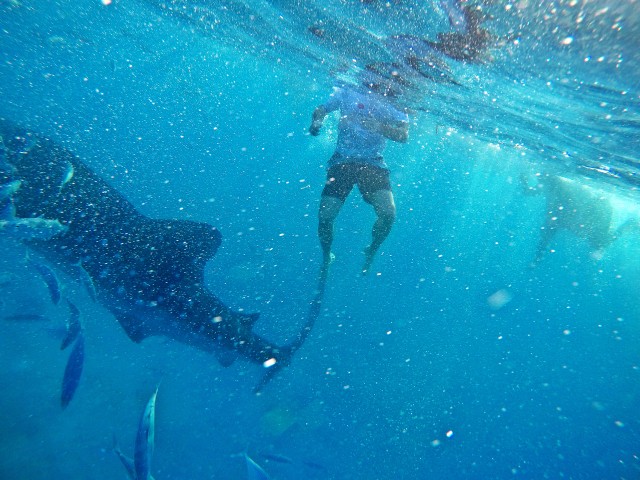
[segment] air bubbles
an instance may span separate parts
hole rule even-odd
[[[509,291],[505,289],[502,289],[497,291],[491,295],[487,298],[487,302],[490,308],[494,310],[499,310],[511,301],[513,297]]]

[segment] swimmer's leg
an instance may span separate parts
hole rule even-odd
[[[550,244],[558,229],[548,224],[542,229],[541,236],[537,246],[535,258],[531,265],[533,267],[537,265],[542,259],[547,251]]]
[[[326,195],[322,195],[319,210],[319,215],[318,234],[323,255],[323,262],[321,271],[321,275],[326,276],[329,266],[335,257],[331,252],[331,248],[333,240],[333,228],[334,222],[337,217],[345,201],[337,197]]]
[[[374,207],[377,217],[372,230],[372,243],[364,249],[365,259],[362,270],[363,275],[368,273],[376,253],[389,234],[395,220],[396,214],[396,209],[393,195],[390,190],[379,190],[367,196],[366,200]]]

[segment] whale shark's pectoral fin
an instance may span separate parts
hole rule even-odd
[[[219,349],[215,351],[215,355],[216,359],[222,367],[226,368],[231,366],[235,361],[238,357],[238,353],[230,350],[225,350]]]
[[[194,271],[200,278],[194,279],[202,283],[204,276],[203,270],[206,262],[214,256],[221,243],[222,237],[218,229],[210,225],[203,223],[181,220],[153,220],[154,224],[159,227],[158,229],[162,234],[165,245],[172,245],[174,249],[178,250],[181,259],[191,259]]]
[[[244,315],[241,320],[243,326],[252,330],[254,325],[257,321],[259,319],[260,315],[259,313],[251,313],[253,314]]]
[[[91,276],[84,267],[81,260],[76,263],[71,265],[72,271],[74,272],[75,280],[82,285],[83,285],[86,290],[92,301],[97,302],[97,290],[94,282]]]
[[[239,355],[237,350],[231,350],[225,347],[220,344],[215,350],[214,352],[216,359],[222,367],[228,367],[232,365],[237,359]]]
[[[151,335],[145,330],[144,322],[135,316],[130,314],[118,314],[116,317],[118,321],[128,336],[132,341],[136,343],[140,343],[146,338]]]

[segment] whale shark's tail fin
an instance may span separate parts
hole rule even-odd
[[[269,367],[258,384],[254,389],[254,393],[258,393],[285,367],[289,365],[291,359],[295,353],[304,343],[311,332],[320,313],[325,290],[327,276],[325,271],[321,271],[317,290],[310,304],[306,322],[298,333],[293,341],[280,349],[284,352],[283,359]]]

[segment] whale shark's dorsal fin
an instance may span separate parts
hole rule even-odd
[[[181,220],[153,220],[155,224],[161,227],[160,230],[165,233],[164,238],[165,243],[171,243],[178,249],[183,257],[188,257],[193,259],[193,266],[198,270],[203,270],[207,261],[215,256],[217,250],[221,243],[222,237],[218,229],[208,224],[197,222]]]
[[[242,324],[246,327],[252,329],[254,325],[260,317],[260,313],[250,313],[252,314],[243,315],[241,319]]]
[[[214,351],[216,358],[220,365],[226,368],[232,365],[239,356],[237,350],[232,350],[227,348],[223,345],[220,336],[217,339],[217,345]]]

